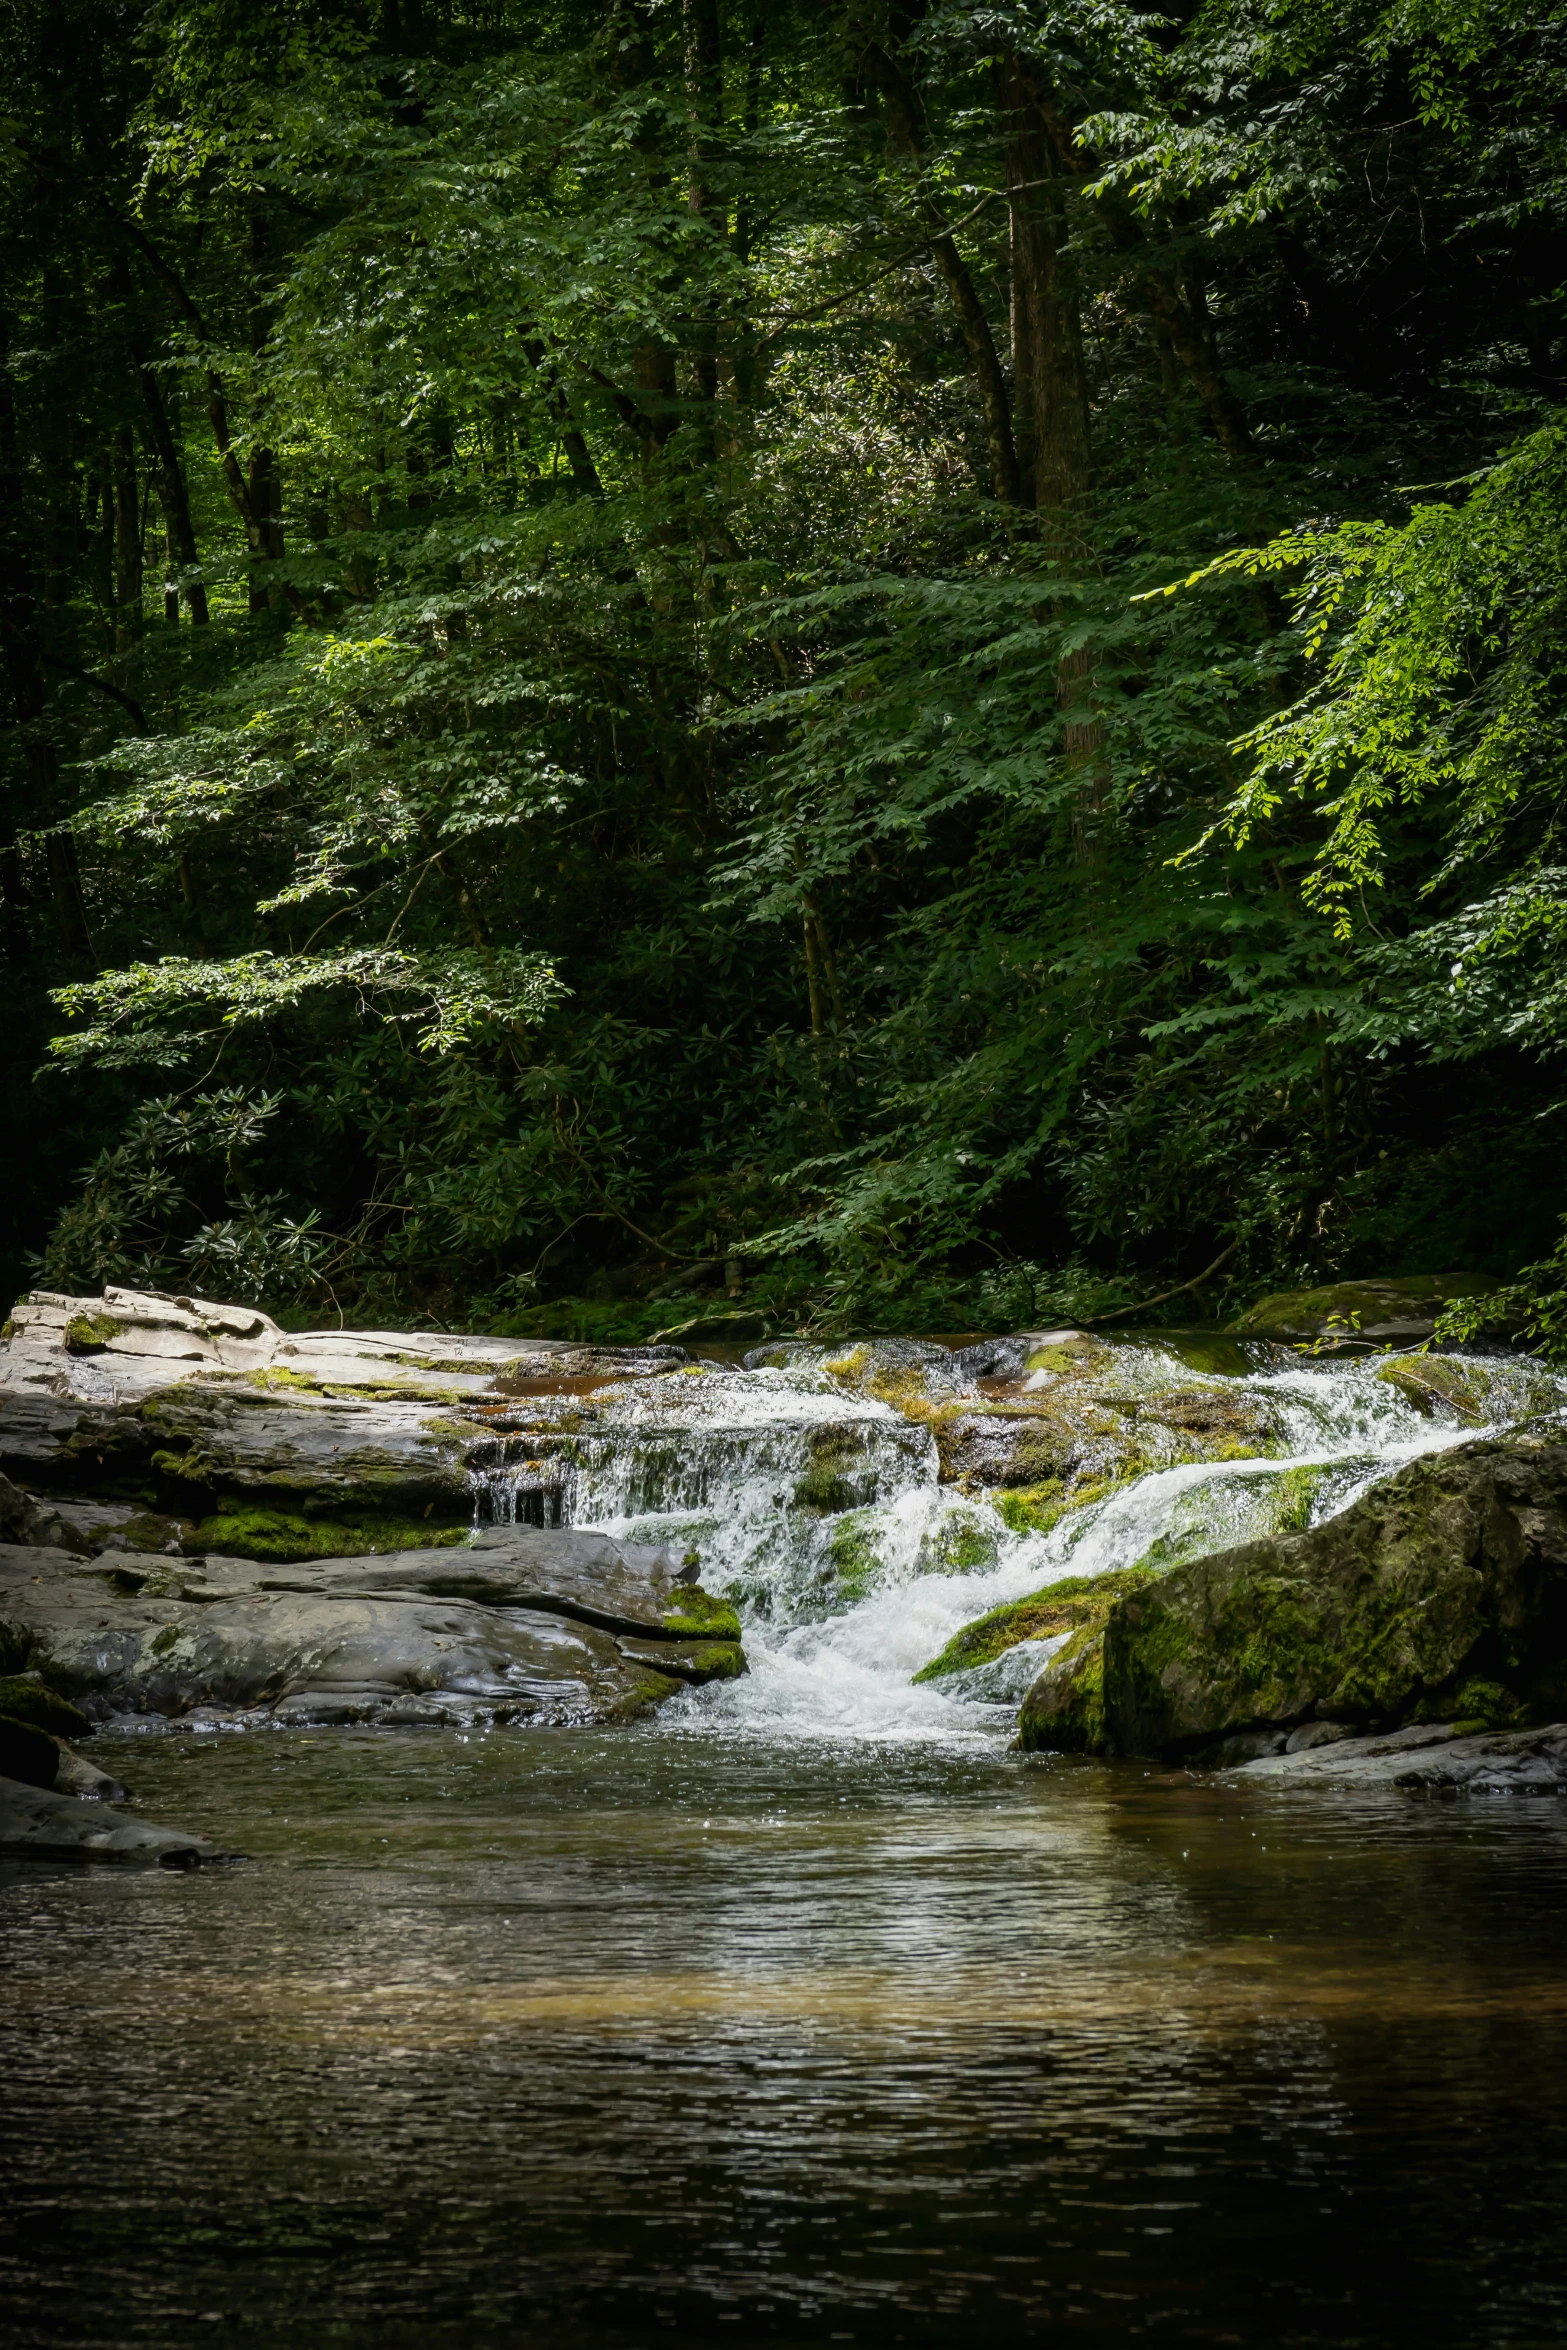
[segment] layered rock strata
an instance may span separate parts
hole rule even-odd
[[[0,1363],[0,1668],[32,1669],[95,1723],[493,1720],[553,1724],[627,1721],[687,1685],[743,1671],[737,1618],[699,1587],[694,1559],[585,1532],[518,1524],[473,1529],[473,1462],[491,1460],[533,1398],[666,1372],[684,1359],[677,1348],[598,1350],[559,1344],[387,1333],[285,1333],[263,1313],[112,1288],[99,1300],[34,1296],[10,1317]]]

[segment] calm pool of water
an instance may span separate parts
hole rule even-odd
[[[314,1733],[104,1748],[149,1811],[246,1850],[244,1867],[194,1877],[29,1866],[0,1871],[3,2230],[0,2299],[10,2344],[128,2345],[223,2337],[306,2344],[993,2343],[1008,2338],[1250,2345],[1559,2344],[1567,2334],[1567,1806],[1249,1793],[1165,1773],[1030,1760],[985,1747],[772,1745],[671,1728],[612,1735]]]

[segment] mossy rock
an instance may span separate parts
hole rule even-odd
[[[1025,1697],[1019,1710],[1016,1746],[1021,1751],[1053,1751],[1089,1755],[1103,1753],[1106,1744],[1104,1692],[1105,1618],[1083,1624],[1046,1666]]]
[[[621,1654],[629,1661],[644,1665],[664,1676],[694,1686],[742,1677],[748,1669],[743,1649],[738,1641],[708,1640],[669,1642],[621,1638],[618,1643]]]
[[[1036,1486],[998,1491],[991,1504],[1009,1531],[1019,1536],[1048,1533],[1074,1503],[1065,1499],[1065,1481],[1055,1476]]]
[[[1462,1682],[1451,1695],[1446,1710],[1458,1734],[1480,1731],[1503,1731],[1516,1728],[1527,1722],[1529,1709],[1517,1695],[1498,1682],[1472,1677]]]
[[[999,1540],[994,1513],[988,1508],[958,1506],[950,1508],[935,1522],[921,1546],[919,1561],[921,1572],[936,1575],[964,1575],[993,1567],[998,1560]]]
[[[1105,1344],[1084,1332],[1034,1348],[1025,1358],[1023,1369],[1028,1374],[1045,1371],[1062,1376],[1083,1370],[1087,1366],[1102,1360],[1110,1352]]]
[[[857,1430],[829,1424],[813,1431],[810,1438],[810,1464],[793,1489],[793,1502],[797,1509],[825,1517],[864,1506],[872,1496],[866,1492],[867,1465],[863,1442]]]
[[[215,1553],[279,1563],[294,1563],[321,1558],[356,1557],[373,1553],[458,1546],[468,1541],[468,1526],[433,1526],[427,1521],[365,1515],[351,1519],[321,1517],[236,1505],[180,1527],[182,1547],[187,1556]]]
[[[854,1603],[867,1595],[882,1572],[883,1559],[874,1539],[876,1519],[869,1510],[842,1514],[832,1528],[829,1551],[839,1596],[846,1603]]]
[[[1502,1286],[1496,1276],[1479,1273],[1453,1273],[1357,1280],[1266,1297],[1229,1325],[1231,1332],[1298,1343],[1320,1342],[1325,1348],[1417,1343],[1431,1336],[1437,1316],[1453,1298],[1486,1295]]]
[[[1378,1367],[1376,1377],[1400,1393],[1427,1418],[1445,1411],[1474,1425],[1486,1418],[1486,1404],[1493,1382],[1489,1368],[1482,1362],[1452,1356],[1420,1355],[1392,1360]]]
[[[1522,1439],[1472,1445],[1416,1461],[1320,1526],[1236,1546],[1180,1567],[1118,1603],[1107,1618],[1104,1669],[1106,1742],[1113,1751],[1179,1757],[1243,1732],[1288,1729],[1313,1718],[1380,1729],[1418,1720],[1451,1720],[1460,1708],[1506,1723],[1549,1717],[1567,1686],[1567,1449]]]
[[[0,1677],[0,1715],[56,1738],[86,1737],[91,1731],[91,1723],[77,1707],[48,1687],[38,1672]]]
[[[984,1665],[1020,1642],[1051,1638],[1088,1624],[1102,1625],[1113,1602],[1150,1579],[1152,1570],[1141,1565],[1109,1570],[1097,1576],[1064,1578],[1025,1598],[1002,1605],[960,1630],[936,1658],[912,1677],[919,1684]]]
[[[244,1375],[246,1382],[264,1393],[303,1393],[340,1400],[429,1403],[454,1407],[463,1400],[465,1390],[412,1377],[359,1381],[327,1380],[277,1364],[251,1370]]]
[[[664,1628],[672,1637],[700,1640],[739,1642],[741,1636],[741,1625],[736,1611],[728,1601],[711,1595],[699,1585],[679,1585],[671,1595],[671,1604],[660,1617]]]
[[[68,1353],[81,1354],[100,1349],[121,1333],[125,1325],[115,1316],[106,1313],[79,1313],[67,1320],[64,1331],[64,1344]]]

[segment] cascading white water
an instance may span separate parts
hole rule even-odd
[[[1056,1581],[1141,1562],[1165,1566],[1290,1525],[1318,1523],[1412,1458],[1479,1435],[1567,1414],[1567,1382],[1527,1358],[1487,1362],[1461,1409],[1428,1394],[1415,1403],[1372,1358],[1274,1366],[1231,1377],[1182,1367],[1158,1344],[1116,1347],[1109,1401],[1129,1407],[1173,1388],[1231,1399],[1268,1431],[1268,1453],[1159,1468],[1070,1512],[1046,1534],[1011,1531],[993,1495],[941,1486],[930,1428],[844,1377],[844,1359],[802,1351],[780,1368],[689,1367],[598,1392],[589,1415],[569,1400],[543,1411],[522,1449],[482,1478],[485,1514],[505,1519],[548,1480],[560,1522],[697,1551],[705,1585],[733,1597],[745,1621],[749,1677],[689,1693],[660,1718],[740,1734],[865,1739],[987,1740],[1008,1732],[1016,1706],[1055,1642],[1023,1643],[982,1668],[929,1685],[911,1680],[967,1622]],[[921,1394],[948,1404],[980,1396],[956,1358],[921,1348]]]

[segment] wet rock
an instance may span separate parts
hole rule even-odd
[[[190,1869],[232,1860],[239,1856],[222,1853],[204,1839],[125,1817],[104,1804],[0,1778],[0,1858],[86,1861]]]
[[[1245,1782],[1389,1788],[1409,1793],[1462,1794],[1567,1795],[1567,1723],[1559,1722],[1529,1730],[1456,1736],[1451,1723],[1406,1728],[1387,1735],[1339,1736],[1330,1742],[1298,1746],[1292,1738],[1281,1755],[1248,1763],[1237,1775]]]
[[[0,1715],[12,1721],[26,1724],[57,1739],[90,1734],[91,1724],[76,1706],[47,1685],[39,1671],[30,1670],[19,1674],[0,1677]]]
[[[743,1649],[737,1641],[655,1641],[621,1638],[617,1643],[622,1656],[653,1671],[693,1685],[738,1678],[747,1671]]]
[[[1347,1281],[1311,1290],[1283,1293],[1265,1298],[1229,1325],[1234,1333],[1298,1343],[1323,1342],[1350,1351],[1384,1345],[1412,1345],[1431,1338],[1437,1316],[1453,1298],[1488,1295],[1502,1286],[1497,1277],[1477,1272]]]
[[[59,1772],[60,1752],[58,1742],[47,1733],[29,1724],[0,1716],[0,1776],[32,1787],[53,1789]]]
[[[1304,1724],[1289,1734],[1284,1741],[1282,1751],[1290,1755],[1308,1752],[1353,1738],[1356,1734],[1350,1724],[1328,1720],[1316,1720]]]
[[[965,1413],[934,1423],[942,1480],[980,1487],[1034,1487],[1051,1480],[1062,1482],[1070,1477],[1080,1458],[1080,1448],[1072,1432],[1053,1417],[1023,1409]]]
[[[1311,1721],[1377,1728],[1442,1716],[1498,1728],[1567,1710],[1567,1448],[1529,1438],[1470,1445],[1417,1460],[1338,1515],[1305,1532],[1271,1537],[1191,1561],[1118,1600],[1107,1616],[1099,1656],[1078,1658],[1079,1689],[1065,1654],[1053,1660],[1023,1708],[1030,1743],[1205,1760],[1234,1738],[1286,1734]]]
[[[724,1662],[694,1650],[738,1645],[739,1624],[731,1608],[702,1590],[678,1555],[585,1532],[541,1533],[527,1526],[486,1529],[472,1546],[274,1566],[219,1554],[188,1562],[109,1552],[89,1560],[24,1546],[0,1546],[0,1634],[38,1658],[49,1678],[96,1720],[138,1714],[178,1718],[204,1708],[227,1708],[257,1719],[325,1721],[404,1718],[414,1702],[445,1717],[573,1723],[629,1719],[691,1678],[713,1676]],[[646,1643],[648,1654],[624,1652],[615,1635]]]
[[[54,1790],[85,1801],[121,1802],[127,1799],[128,1789],[118,1779],[62,1742],[59,1746],[59,1759],[53,1784]]]
[[[918,1683],[936,1681],[989,1663],[1014,1645],[1055,1638],[1059,1634],[1101,1629],[1114,1602],[1150,1579],[1150,1570],[1132,1565],[1089,1577],[1065,1577],[1024,1598],[1001,1605],[961,1629],[940,1654],[912,1677]]]
[[[107,1403],[135,1401],[173,1384],[246,1377],[264,1389],[300,1399],[344,1393],[381,1401],[459,1398],[485,1392],[497,1376],[540,1372],[577,1377],[588,1360],[615,1377],[658,1366],[645,1358],[672,1350],[586,1348],[576,1342],[375,1331],[285,1332],[259,1309],[109,1286],[97,1298],[34,1292],[15,1307],[5,1326],[0,1354],[0,1390],[37,1390],[68,1399]]]
[[[1028,1372],[1058,1371],[1090,1361],[1106,1352],[1103,1342],[1084,1330],[1066,1328],[1052,1330],[1014,1333],[980,1341],[959,1350],[954,1358],[961,1375],[972,1380],[1021,1380]]]

